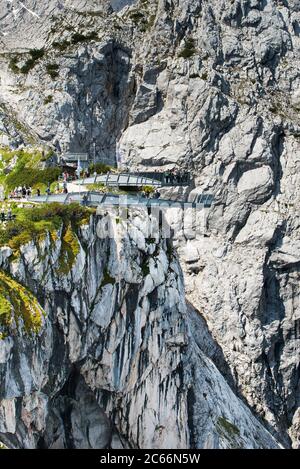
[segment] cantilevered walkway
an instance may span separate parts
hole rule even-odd
[[[190,173],[183,173],[180,175],[173,175],[171,176],[166,173],[144,172],[146,173],[109,173],[101,175],[97,175],[90,177],[74,181],[75,184],[85,186],[95,184],[102,184],[109,187],[136,187],[151,186],[156,187],[169,186],[173,187],[180,186],[189,186],[191,183]]]
[[[150,207],[154,206],[194,208],[198,208],[202,205],[205,209],[211,207],[213,200],[213,196],[210,194],[202,194],[197,196],[193,202],[186,202],[162,199],[148,198],[138,195],[127,195],[103,194],[97,192],[89,191],[87,192],[73,192],[66,194],[60,194],[37,196],[28,198],[28,201],[38,203],[50,203],[55,202],[63,204],[70,204],[74,202],[80,203],[82,205],[94,207],[103,206],[141,206]]]

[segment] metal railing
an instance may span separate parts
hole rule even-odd
[[[39,196],[28,198],[28,201],[39,203],[51,203],[55,202],[63,204],[69,204],[75,202],[88,206],[110,205],[121,206],[147,206],[145,207],[157,206],[195,208],[202,206],[206,208],[211,207],[213,200],[213,196],[210,194],[206,194],[198,195],[196,200],[192,202],[174,201],[175,200],[147,198],[139,195],[119,195],[107,193],[108,194],[100,194],[97,192],[90,191],[84,192],[62,194]]]
[[[175,179],[172,182],[167,179],[165,173],[120,173],[116,174],[107,172],[109,173],[102,175],[98,174],[94,176],[77,180],[73,182],[76,184],[83,185],[89,185],[94,184],[101,183],[106,186],[127,187],[140,187],[148,185],[155,187],[168,186],[172,187],[183,186],[189,186],[191,183],[191,178],[189,173],[185,173],[187,174],[186,178],[179,181]]]

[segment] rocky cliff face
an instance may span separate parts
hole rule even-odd
[[[24,2],[30,11],[20,7],[19,2],[11,2],[10,8],[20,8],[18,14],[7,14],[7,7],[1,6],[3,51],[0,58],[1,139],[13,146],[32,141],[51,143],[58,149],[93,149],[94,142],[98,154],[111,161],[116,160],[133,168],[168,167],[176,164],[193,172],[196,187],[190,197],[199,192],[207,191],[214,194],[215,202],[208,216],[206,237],[194,239],[177,229],[175,242],[184,272],[188,300],[207,322],[208,329],[221,349],[223,356],[221,371],[236,392],[269,427],[285,446],[299,447],[299,210],[299,41],[300,5],[297,0],[221,0],[161,0],[110,2],[75,1],[72,8],[67,3],[52,0],[45,5],[34,1]],[[32,47],[42,50],[39,57],[30,62]]]
[[[185,303],[182,273],[170,241],[144,238],[150,219],[146,214],[138,210],[131,213],[127,232],[125,222],[116,221],[114,213],[92,216],[89,225],[82,225],[76,238],[78,252],[71,263],[61,265],[62,256],[66,255],[65,241],[59,230],[54,240],[48,235],[42,241],[28,243],[20,248],[20,255],[12,259],[12,251],[6,247],[1,249],[1,281],[14,282],[14,290],[21,289],[20,298],[24,302],[23,315],[17,319],[17,304],[13,301],[12,319],[2,326],[0,362],[0,438],[12,448],[81,448],[128,447],[151,448],[224,447],[278,447],[277,443],[241,400],[236,397],[214,363],[205,353],[205,348],[217,351],[216,344],[205,344],[203,324],[193,310],[188,311]],[[33,316],[38,329],[28,329],[25,300],[25,295],[29,296]],[[114,238],[105,237],[106,224],[111,225]]]

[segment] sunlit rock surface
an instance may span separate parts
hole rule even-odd
[[[222,351],[231,374],[235,391],[268,426],[284,446],[297,448],[299,444],[299,258],[298,254],[300,185],[299,176],[300,147],[299,94],[299,57],[300,9],[298,1],[252,0],[154,0],[131,2],[112,2],[72,1],[72,9],[68,1],[24,1],[25,9],[16,2],[1,2],[0,109],[0,141],[13,147],[35,141],[53,145],[58,150],[94,151],[107,161],[135,169],[169,168],[175,165],[191,171],[195,184],[191,193],[183,192],[188,198],[204,191],[214,194],[215,202],[208,214],[205,237],[186,236],[175,222],[175,241],[184,275],[188,301],[205,319],[208,329]],[[18,72],[27,62],[32,48],[44,49],[44,54],[26,73]],[[80,340],[71,345],[71,357],[77,356]],[[58,67],[54,79],[49,73],[49,64]],[[74,281],[62,279],[65,289]],[[103,318],[98,312],[95,319],[102,324]]]
[[[115,235],[113,239],[103,236],[104,222],[103,216],[92,216],[90,224],[82,227],[79,238],[80,250],[69,272],[62,272],[58,265],[62,249],[59,234],[55,246],[47,239],[36,245],[30,243],[21,248],[21,257],[10,261],[11,253],[3,250],[1,267],[35,294],[45,312],[42,328],[38,334],[26,335],[21,332],[21,324],[11,328],[9,334],[0,342],[0,438],[11,448],[93,448],[118,447],[153,448],[234,448],[277,447],[278,443],[236,395],[220,371],[224,365],[216,345],[204,334],[208,334],[197,313],[186,305],[182,273],[170,240],[149,239],[145,241],[144,232],[150,221],[148,215],[137,210],[131,214],[129,231],[125,230],[125,221],[116,222],[113,212],[107,218]]]

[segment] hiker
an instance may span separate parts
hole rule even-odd
[[[82,200],[82,205],[84,206],[88,206],[88,195],[86,194],[84,194]]]
[[[170,180],[171,173],[170,170],[167,170],[165,174],[165,180],[166,184],[169,184]]]
[[[22,189],[22,197],[25,198],[26,196],[27,190],[25,186],[23,186]]]
[[[159,191],[157,190],[156,189],[153,195],[154,200],[155,199],[159,199],[161,195]]]
[[[175,175],[175,180],[179,185],[181,182],[181,174],[180,170],[176,170]]]
[[[12,219],[12,212],[10,208],[7,213],[7,219],[10,220]]]
[[[38,187],[37,192],[37,196],[40,197],[41,193],[40,189]]]

